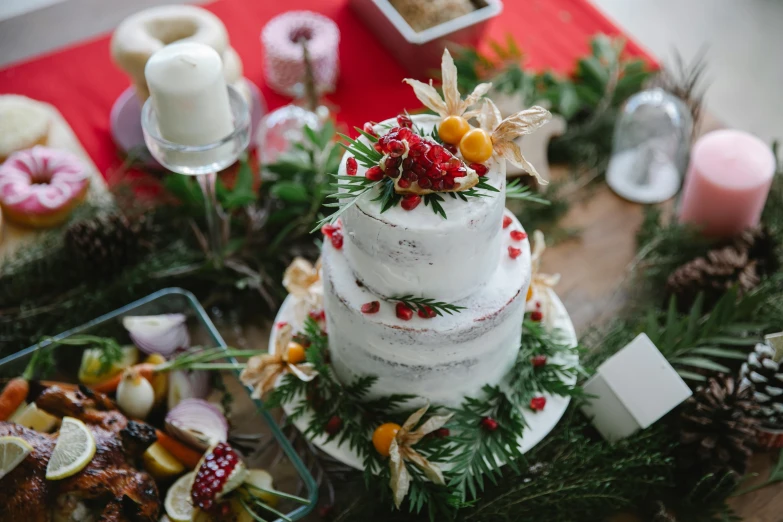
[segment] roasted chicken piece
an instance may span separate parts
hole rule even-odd
[[[95,439],[97,449],[94,458],[83,470],[71,477],[57,481],[46,481],[45,470],[56,441],[56,435],[42,434],[8,422],[0,422],[0,435],[15,435],[27,440],[34,448],[33,452],[15,469],[0,481],[0,521],[59,522],[63,521],[140,522],[157,522],[160,509],[160,500],[155,482],[147,473],[136,468],[136,463],[148,446],[155,441],[154,429],[145,424],[129,420],[118,411],[111,400],[104,395],[82,388],[73,391],[55,387],[44,389],[36,401],[37,406],[51,414],[61,416],[67,415],[81,419],[89,426]]]

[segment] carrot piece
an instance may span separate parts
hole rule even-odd
[[[27,380],[21,377],[17,377],[8,382],[0,395],[0,421],[5,421],[13,414],[26,399],[29,391],[29,384]]]
[[[106,380],[90,386],[90,388],[94,391],[106,394],[115,392],[121,381],[124,374],[124,372],[120,372],[120,373]],[[132,367],[143,377],[148,380],[152,379],[154,371],[156,365],[145,363],[141,363]]]
[[[202,457],[202,453],[197,451],[177,440],[160,430],[156,429],[157,441],[160,445],[175,457],[179,461],[189,469],[193,469],[197,467]]]

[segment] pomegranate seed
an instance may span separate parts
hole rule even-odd
[[[377,135],[374,130],[374,126],[372,122],[368,121],[369,122],[365,122],[362,129],[364,132],[373,136],[377,136]]]
[[[339,250],[342,249],[344,238],[342,234],[339,230],[335,230],[331,237],[330,236],[331,243],[334,248]]]
[[[384,173],[382,169],[378,166],[374,166],[366,171],[365,176],[368,179],[372,181],[379,181],[384,178]]]
[[[543,366],[546,365],[547,361],[547,356],[545,355],[536,355],[531,358],[531,362],[534,368],[538,368]]]
[[[451,144],[444,144],[444,146],[450,153],[455,154],[457,153],[458,149],[459,148],[455,145]]]
[[[213,507],[226,483],[240,461],[233,449],[227,443],[221,442],[204,458],[204,462],[197,470],[191,491],[191,498],[193,505],[204,510],[209,510]]]
[[[412,126],[412,121],[410,117],[406,114],[401,114],[396,117],[399,126],[405,128],[411,128]]]
[[[405,145],[402,141],[396,140],[391,140],[388,145],[388,148],[390,156],[395,158],[403,155],[406,149]]]
[[[443,185],[444,189],[449,190],[456,188],[456,184],[453,178],[448,178],[448,177],[443,179]]]
[[[425,177],[423,178],[418,179],[419,186],[423,189],[428,189],[432,187],[432,181],[428,178]]]
[[[288,322],[283,321],[276,323],[276,327],[279,329],[284,328],[287,324],[288,326]]]
[[[325,312],[322,308],[321,310],[315,311],[310,311],[308,314],[310,318],[317,322],[320,322],[325,320]]]
[[[485,417],[480,420],[481,426],[488,431],[492,432],[496,430],[499,426],[497,421],[491,417]]]
[[[481,176],[485,176],[488,172],[489,168],[484,165],[480,163],[472,163],[468,166],[475,171],[476,171],[477,175]]]
[[[373,146],[376,151],[382,153],[383,151],[384,153],[382,144],[379,142],[377,142],[373,144]]]
[[[410,320],[413,316],[413,310],[403,302],[398,302],[396,305],[396,316],[400,319],[406,321]]]
[[[380,309],[380,301],[372,301],[362,305],[361,308],[362,313],[367,314],[373,314],[377,313]]]
[[[511,217],[506,215],[506,216],[503,217],[503,227],[504,229],[508,227],[512,222],[512,218]]]
[[[534,311],[530,313],[530,319],[535,322],[539,322],[543,320],[543,313],[539,310],[534,310]]]
[[[408,157],[403,160],[402,164],[402,168],[405,170],[410,170],[413,166],[415,162],[414,158]]]
[[[430,148],[426,143],[420,142],[410,146],[409,153],[409,157],[417,158],[426,154]]]
[[[510,246],[508,248],[508,252],[511,259],[515,259],[521,255],[522,251],[521,249]]]
[[[341,418],[335,415],[331,417],[324,427],[325,432],[330,435],[335,435],[341,430],[343,422]]]
[[[398,179],[397,183],[400,188],[406,189],[410,187],[412,182],[408,179]]]
[[[451,171],[455,171],[461,167],[462,167],[462,163],[459,159],[455,157],[451,157],[445,162],[440,164],[439,166],[442,170]]]
[[[420,196],[414,194],[410,195],[404,196],[401,202],[401,206],[405,211],[410,211],[416,208],[420,203],[422,199]]]
[[[337,229],[338,231],[338,227],[332,224],[328,224],[323,225],[320,231],[324,234],[323,235],[329,238],[331,238],[333,234]]]
[[[527,238],[527,234],[523,231],[516,230],[512,230],[510,233],[510,237],[515,241],[521,241]]]
[[[540,397],[536,397],[532,398],[529,405],[531,410],[536,411],[540,411],[544,409],[546,404],[546,398],[542,396]]]
[[[352,176],[356,175],[358,167],[357,160],[353,157],[349,157],[346,162],[346,169],[347,175]]]
[[[424,307],[418,309],[417,314],[420,318],[427,319],[436,317],[436,312],[430,307],[425,305]]]
[[[437,430],[436,430],[432,433],[434,437],[439,438],[445,438],[449,436],[451,431],[447,428],[441,428]]]

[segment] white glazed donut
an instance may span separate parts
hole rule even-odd
[[[199,7],[184,5],[170,5],[155,7],[141,11],[125,19],[114,32],[111,43],[111,53],[115,63],[130,76],[140,98],[145,101],[149,94],[144,72],[147,61],[154,52],[171,43],[184,40],[202,43],[214,48],[222,57],[224,64],[224,72],[227,83],[232,84],[242,80],[242,63],[235,50],[229,46],[228,35],[225,27],[221,20],[212,13]]]

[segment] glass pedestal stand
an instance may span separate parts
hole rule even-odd
[[[249,144],[251,123],[250,113],[247,103],[237,90],[229,86],[229,100],[235,127],[232,133],[220,140],[206,145],[192,146],[170,142],[161,136],[155,111],[151,99],[147,100],[142,109],[141,121],[145,142],[152,155],[161,165],[175,173],[197,177],[205,202],[205,214],[208,231],[209,255],[212,262],[219,266],[223,264],[223,251],[227,234],[228,221],[218,201],[216,190],[217,173],[231,165],[245,152]]]

